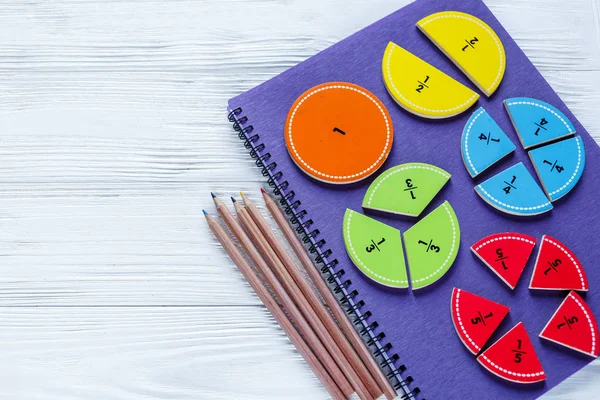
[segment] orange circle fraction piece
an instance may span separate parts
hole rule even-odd
[[[305,173],[318,180],[329,183],[344,184],[360,181],[377,171],[387,159],[393,143],[393,125],[386,107],[374,94],[357,85],[341,82],[331,82],[316,86],[302,94],[292,106],[287,117],[285,132],[286,146],[293,160]]]

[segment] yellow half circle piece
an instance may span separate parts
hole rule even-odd
[[[494,93],[499,86],[504,76],[506,65],[506,54],[502,42],[495,32],[483,21],[469,14],[453,11],[447,11],[430,15],[417,22],[417,26],[446,56],[452,60],[457,67],[461,69],[474,84],[489,97]]]
[[[425,118],[438,119],[451,117],[459,114],[470,108],[478,100],[479,95],[467,87],[398,45],[390,42],[385,51],[382,62],[382,73],[387,90],[394,100],[403,108],[412,113]]]

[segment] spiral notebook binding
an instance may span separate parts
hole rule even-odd
[[[395,389],[403,392],[399,399],[426,400],[418,387],[414,385],[414,379],[410,376],[401,376],[407,370],[404,364],[396,365],[400,358],[397,353],[390,354],[394,346],[390,343],[381,343],[386,336],[384,332],[375,332],[379,324],[375,321],[371,321],[372,313],[368,310],[364,310],[365,302],[357,298],[360,294],[356,289],[352,289],[352,283],[350,279],[343,280],[344,269],[335,270],[339,263],[333,256],[331,249],[326,248],[326,239],[316,238],[320,233],[318,229],[311,229],[314,221],[307,217],[307,211],[301,208],[302,202],[295,198],[295,192],[289,189],[289,182],[284,179],[283,172],[277,169],[277,164],[273,161],[269,162],[272,154],[265,152],[266,147],[263,143],[259,143],[260,137],[258,133],[254,133],[254,127],[249,122],[249,118],[244,115],[241,106],[229,110],[228,119],[252,157],[275,195],[280,197],[279,201],[285,213],[313,257],[322,274],[340,302],[346,309],[349,316],[353,317],[353,322],[359,329],[359,333],[364,339],[383,370],[386,371],[388,379],[394,384]]]

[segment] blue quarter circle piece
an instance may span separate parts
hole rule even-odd
[[[551,210],[553,206],[529,172],[521,162],[499,173],[475,187],[476,192],[489,204],[499,210],[510,214],[524,216],[531,216],[541,214]]]
[[[543,101],[531,98],[519,97],[504,100],[505,107],[518,134],[524,148],[528,148],[553,141],[571,135],[575,134],[575,128],[571,121],[559,110],[555,107]]]
[[[494,164],[515,150],[515,145],[482,106],[474,112],[465,125],[462,135],[461,144],[461,150],[462,156],[465,166],[471,177],[475,177]]]
[[[547,195],[551,201],[555,201],[562,197],[572,190],[581,178],[585,165],[586,157],[582,138],[578,136],[573,138],[568,139],[541,147],[530,151],[529,155],[538,176]]]

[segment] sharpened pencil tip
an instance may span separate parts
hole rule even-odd
[[[244,196],[244,194],[241,190],[239,193],[240,193],[240,196]]]
[[[233,203],[234,201],[234,203],[238,201],[232,196],[231,199]]]
[[[202,209],[202,211],[204,215],[208,215],[208,214],[206,210]]]
[[[210,192],[212,198],[216,198],[216,195],[212,192]]]
[[[266,191],[262,188],[260,188],[261,193],[266,194]]]

